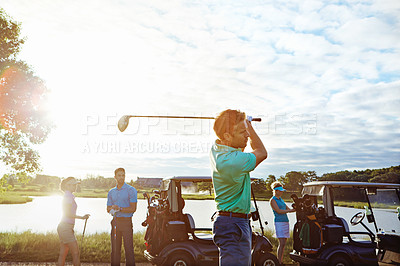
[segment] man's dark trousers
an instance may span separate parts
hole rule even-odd
[[[111,242],[112,246],[111,259],[111,266],[119,266],[121,259],[121,252],[122,240],[123,238],[126,261],[126,266],[131,266],[135,265],[134,253],[133,240],[133,231],[132,218],[124,217],[116,217],[116,220],[113,219],[111,223],[112,228],[111,233]],[[116,237],[114,234],[114,228],[116,224]]]

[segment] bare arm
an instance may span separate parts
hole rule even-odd
[[[76,215],[75,218],[80,219],[88,219],[90,216],[90,214],[85,214],[84,216],[80,216]]]
[[[261,140],[255,131],[251,124],[252,123],[247,120],[245,122],[247,125],[247,129],[250,136],[250,144],[253,150],[253,152],[252,152],[256,157],[256,167],[264,160],[266,159],[268,155],[267,151],[264,146]]]
[[[120,209],[120,212],[129,213],[134,213],[136,211],[137,207],[137,202],[130,202],[130,206],[128,207],[124,207]]]
[[[286,206],[286,210],[283,210],[279,208],[275,200],[273,199],[271,199],[270,202],[271,208],[279,214],[285,214],[290,212],[294,212],[296,210],[288,208],[288,206]]]
[[[129,207],[120,207],[117,205],[107,206],[107,212],[109,212],[113,209],[117,210],[121,212],[128,213],[132,213],[136,212],[137,206],[137,202],[131,202]]]

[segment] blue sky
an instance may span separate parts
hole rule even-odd
[[[291,171],[316,171],[318,175],[329,172],[389,167],[400,163],[400,1],[388,1],[125,1],[2,0],[1,7],[16,20],[22,22],[22,33],[27,39],[19,57],[31,64],[38,76],[45,80],[51,92],[49,106],[57,127],[45,143],[39,146],[44,174],[83,177],[89,174],[111,177],[115,168],[125,166],[129,179],[137,176],[210,175],[208,151],[215,138],[210,121],[135,119],[124,133],[117,132],[115,125],[123,114],[154,115],[195,115],[214,116],[224,109],[240,109],[250,115],[263,117],[263,122],[255,125],[269,153],[269,158],[253,172],[252,176],[267,177],[270,173],[279,176]]]

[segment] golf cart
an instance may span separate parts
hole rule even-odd
[[[143,193],[148,202],[148,208],[146,220],[142,224],[146,228],[145,239],[146,249],[144,252],[145,257],[153,264],[160,265],[218,265],[219,257],[219,252],[217,247],[212,240],[211,228],[196,228],[193,217],[188,213],[184,213],[185,202],[182,196],[182,187],[189,182],[193,183],[202,182],[212,182],[211,177],[194,176],[180,176],[176,177],[169,177],[163,179],[160,191],[154,191],[155,195],[150,197],[147,193]],[[278,259],[271,253],[272,249],[272,245],[268,239],[263,235],[263,228],[258,214],[258,210],[255,200],[255,212],[252,213],[253,220],[259,220],[262,233],[253,232],[252,241],[252,265],[278,265]]]
[[[394,208],[400,205],[400,184],[356,182],[336,181],[323,181],[304,184],[301,199],[295,195],[291,196],[294,201],[293,206],[296,210],[296,222],[294,226],[293,235],[294,240],[293,251],[290,255],[291,259],[304,265],[400,265],[400,222]],[[349,196],[358,197],[358,201],[365,202],[365,212],[361,211],[354,214],[349,220],[351,225],[362,229],[362,231],[350,230],[347,221],[334,212],[344,216],[352,209],[340,207],[335,208],[334,199],[342,199]],[[318,206],[318,197],[322,197],[323,206]],[[367,215],[367,225],[362,221]],[[379,229],[378,222],[384,225]],[[378,206],[386,209],[378,209]],[[349,212],[348,217],[353,214]]]

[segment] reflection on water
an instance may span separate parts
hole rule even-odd
[[[30,230],[33,232],[55,232],[62,214],[61,209],[62,196],[52,196],[50,197],[33,197],[34,201],[24,204],[6,204],[0,205],[0,212],[2,219],[0,219],[0,231],[4,232],[6,231],[19,232]],[[91,216],[88,221],[85,234],[90,234],[110,231],[110,222],[112,218],[106,211],[106,198],[75,198],[78,205],[77,215],[82,215],[89,213]],[[197,227],[205,227],[212,228],[212,223],[210,218],[215,211],[215,204],[213,200],[186,200],[184,213],[190,213],[193,217]],[[400,233],[400,223],[398,219],[395,210],[373,210],[379,226],[387,232],[394,230]],[[140,225],[146,219],[147,203],[145,200],[139,200],[137,210],[133,217],[134,231],[141,231],[146,229]],[[350,230],[355,231],[366,231],[361,225],[353,226],[350,225],[350,220],[353,215],[362,210],[342,207],[336,207],[335,210],[337,215],[346,219],[349,224]],[[268,222],[267,228],[273,229],[273,215],[268,201],[261,201],[257,203],[260,210],[262,220]],[[77,218],[75,228],[76,233],[82,233],[84,225],[84,221]],[[295,222],[295,213],[288,213],[290,224],[292,229]],[[368,224],[366,220],[364,221],[371,230],[375,231],[373,224]],[[258,222],[254,223],[255,228],[259,226]],[[287,204],[291,207],[291,202]]]
[[[2,214],[2,218],[0,224],[1,231],[14,231],[19,232],[27,230],[31,230],[35,232],[40,232],[53,231],[49,227],[55,224],[57,225],[62,215],[61,208],[61,204],[62,196],[49,196],[47,197],[32,197],[34,200],[25,204],[10,204],[0,205],[0,213]]]

